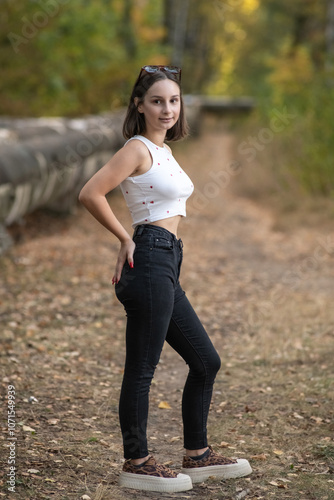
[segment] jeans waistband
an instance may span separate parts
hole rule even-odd
[[[174,233],[172,233],[166,229],[159,226],[152,225],[148,224],[141,224],[137,226],[136,227],[134,231],[133,238],[137,236],[141,236],[143,233],[146,234],[150,233],[155,235],[156,236],[160,235],[160,236],[165,238],[172,242],[176,242],[177,243],[183,248],[183,244],[181,239],[177,239],[177,238]]]

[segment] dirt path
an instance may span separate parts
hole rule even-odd
[[[250,458],[254,471],[250,478],[223,482],[211,480],[183,494],[168,495],[121,490],[117,486],[117,477],[123,460],[117,412],[124,357],[124,318],[122,308],[115,298],[111,281],[118,245],[82,208],[73,218],[59,219],[41,213],[28,218],[26,228],[13,230],[21,242],[1,259],[0,301],[3,348],[0,356],[2,409],[1,458],[5,465],[11,455],[17,468],[15,494],[8,493],[7,470],[2,466],[0,498],[31,499],[79,499],[84,495],[96,500],[175,498],[206,499],[334,499],[333,382],[333,324],[334,233],[324,224],[315,227],[297,227],[285,232],[276,232],[273,213],[251,201],[234,196],[231,187],[242,180],[243,167],[234,163],[234,135],[208,129],[201,138],[175,147],[175,155],[194,181],[197,191],[188,204],[188,216],[182,223],[179,236],[183,239],[185,256],[181,282],[221,355],[223,365],[216,382],[209,423],[210,443],[226,455]],[[173,351],[166,345],[151,389],[150,449],[160,460],[179,469],[183,451],[180,401],[186,367]],[[8,449],[7,398],[9,384],[15,388],[15,447]],[[111,201],[122,221],[130,227],[122,198],[116,195]],[[159,409],[160,402],[167,402],[171,409]]]

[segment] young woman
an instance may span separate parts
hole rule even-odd
[[[143,66],[133,89],[123,129],[127,142],[102,169],[98,171],[82,189],[79,199],[99,222],[120,240],[120,247],[113,279],[117,297],[124,307],[127,315],[126,340],[126,359],[119,408],[119,414],[123,440],[125,462],[119,480],[120,486],[145,490],[174,492],[191,489],[193,483],[200,482],[213,475],[220,478],[242,477],[252,472],[247,460],[231,460],[216,454],[207,443],[207,419],[215,377],[220,367],[220,359],[205,330],[180,285],[179,278],[182,259],[182,242],[177,235],[179,222],[186,214],[186,200],[192,194],[193,186],[190,179],[177,163],[165,141],[176,141],[188,135],[181,90],[181,70],[175,67],[161,66]],[[150,386],[165,340],[169,343],[190,367],[182,398],[182,411],[185,453],[182,472],[178,474],[165,466],[158,464],[148,452],[146,435]],[[134,233],[132,238],[114,215],[106,199],[106,193],[120,186],[133,220]]]

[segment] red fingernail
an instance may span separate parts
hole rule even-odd
[[[130,264],[130,268],[132,268],[133,270],[134,266],[133,262],[132,261]]]

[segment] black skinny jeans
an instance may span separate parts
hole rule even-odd
[[[126,360],[119,407],[120,424],[122,432],[125,458],[137,459],[148,455],[146,430],[147,424],[150,386],[165,340],[188,363],[189,371],[182,396],[182,412],[184,435],[184,448],[189,449],[201,449],[208,445],[206,432],[207,420],[215,377],[220,367],[220,359],[205,330],[180,285],[179,278],[183,253],[182,249],[183,245],[171,232],[157,226],[145,224],[136,227],[133,238],[136,244],[133,269],[126,263],[123,269],[121,278],[115,289],[117,297],[124,307],[127,315],[126,340]]]

